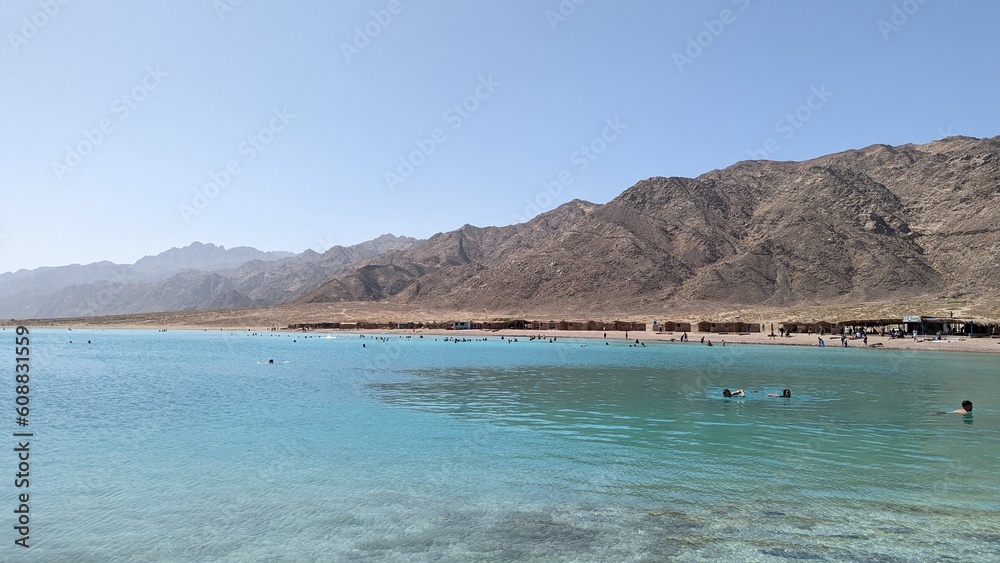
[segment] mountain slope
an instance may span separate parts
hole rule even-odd
[[[0,276],[0,316],[10,318],[47,318],[274,305],[306,293],[349,264],[387,251],[410,247],[417,239],[384,235],[379,238],[349,247],[336,246],[321,254],[309,250],[297,255],[286,253],[265,253],[246,247],[231,249],[200,243],[141,259],[134,266],[113,264],[108,262],[24,271]],[[221,269],[203,271],[192,266]]]
[[[605,205],[572,202],[519,226],[478,228],[469,226],[436,236],[405,251],[389,253],[342,272],[299,302],[382,300],[401,303],[423,303],[475,310],[482,307],[549,309],[598,302],[627,311],[649,304],[697,302],[736,305],[776,305],[854,302],[928,295],[956,294],[983,297],[1000,291],[1000,138],[980,139],[954,137],[921,146],[874,146],[800,162],[747,161],[694,178],[652,178],[636,184]]]
[[[133,264],[133,270],[145,280],[160,280],[177,273],[190,270],[211,271],[231,269],[253,260],[269,262],[295,256],[292,252],[263,252],[253,248],[244,246],[227,249],[224,247],[196,242],[186,247],[170,249],[157,255],[144,257]]]
[[[638,182],[604,205],[575,200],[522,224],[501,227],[465,227],[420,241],[389,235],[358,245],[293,255],[197,245],[148,257],[131,266],[107,262],[0,274],[0,316],[21,318],[94,315],[300,303],[371,301],[458,310],[555,311],[641,311],[649,308],[790,307],[932,297],[987,302],[1000,293],[1000,138],[951,137],[923,145],[875,145],[800,162],[746,161],[693,178],[658,177]]]

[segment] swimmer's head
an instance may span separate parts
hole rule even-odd
[[[971,401],[970,400],[966,400],[962,402],[962,408],[970,412],[973,410],[973,405]]]
[[[790,389],[787,389],[787,388],[783,390],[782,395],[783,398],[789,398],[791,397],[791,393]]]
[[[723,396],[728,398],[732,396],[732,393],[728,388],[723,390]]]

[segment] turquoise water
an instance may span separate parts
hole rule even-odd
[[[471,561],[494,560],[577,561],[996,560],[1000,548],[1000,356],[856,349],[664,344],[630,348],[625,341],[503,341],[446,342],[441,338],[367,338],[182,331],[39,330],[32,333],[31,549],[15,548],[10,509],[0,559],[7,561]],[[972,416],[934,414],[969,398],[977,405]],[[16,495],[11,478],[4,478],[0,493],[11,508]],[[746,399],[721,399],[722,387],[747,389]],[[10,447],[0,461],[12,478],[16,462]],[[0,400],[13,408],[14,390],[8,385]],[[763,397],[787,387],[792,399]]]

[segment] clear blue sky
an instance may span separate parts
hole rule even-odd
[[[0,271],[108,260],[124,263],[195,241],[296,252],[357,243],[388,232],[423,238],[464,225],[507,225],[575,198],[604,204],[637,181],[653,176],[695,176],[752,157],[795,161],[876,143],[924,143],[952,133],[986,138],[1000,134],[1000,51],[996,40],[1000,3],[993,1],[894,0],[812,1],[717,0],[694,2],[567,0],[442,1],[198,0],[156,1],[6,0],[0,19],[0,93],[3,133],[0,137]]]

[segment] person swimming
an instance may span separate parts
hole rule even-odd
[[[970,414],[973,409],[973,403],[969,400],[964,400],[962,403],[962,408],[949,413],[964,414]]]
[[[770,397],[791,398],[791,393],[790,389],[785,388],[783,391],[780,395],[771,393],[770,393],[765,396]]]
[[[723,396],[726,398],[730,398],[736,396],[741,397],[745,397],[745,393],[743,389],[739,389],[735,391],[731,391],[727,388],[723,390]]]
[[[274,364],[274,360],[273,359],[269,359],[267,363],[270,364]]]

